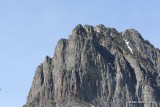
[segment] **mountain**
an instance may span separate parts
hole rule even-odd
[[[140,33],[133,29],[128,29],[123,32],[119,32],[114,28],[105,27],[104,25],[98,25],[95,27],[88,25],[83,26],[79,24],[72,31],[72,33],[69,37],[69,39],[60,39],[55,49],[55,53],[53,57],[46,56],[44,62],[37,67],[30,91],[29,92],[26,104],[24,107],[160,107],[160,50],[156,48],[148,41],[143,39]]]

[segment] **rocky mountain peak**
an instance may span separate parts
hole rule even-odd
[[[141,34],[137,31],[133,29],[129,29],[121,33],[114,28],[105,27],[105,26],[101,24],[96,26],[87,25],[81,26],[83,25],[79,24],[72,30],[72,33],[69,39],[63,39],[59,40],[55,49],[55,53],[53,57],[46,56],[45,61],[37,67],[35,75],[33,79],[32,85],[27,99],[26,107],[159,107],[160,105],[160,54],[159,49],[155,49],[155,47],[150,43],[142,38]]]
[[[95,31],[99,33],[105,32],[106,31],[106,27],[102,24],[99,24],[101,25],[97,25],[95,28]]]
[[[85,31],[85,30],[81,24],[78,24],[72,31],[73,36],[74,34],[79,35],[84,35]]]
[[[84,27],[87,33],[88,32],[89,33],[93,33],[94,31],[94,27],[90,25],[84,25]]]
[[[124,38],[128,40],[129,41],[136,43],[140,43],[144,41],[144,40],[139,32],[134,29],[128,29],[122,33],[123,35],[122,34],[123,38]]]
[[[45,59],[44,63],[45,62],[51,64],[52,63],[52,59],[48,56],[46,56]]]

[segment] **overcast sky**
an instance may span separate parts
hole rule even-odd
[[[0,0],[0,88],[2,89],[0,92],[0,107],[22,107],[23,104],[25,104],[28,93],[31,86],[32,80],[37,66],[44,61],[45,56],[48,55],[52,57],[54,53],[54,49],[57,42],[60,38],[68,38],[68,35],[70,35],[73,28],[79,23],[92,25],[103,24],[107,27],[114,27],[119,31],[123,31],[126,29],[133,28],[137,30],[142,34],[143,38],[149,40],[155,47],[160,48],[160,12],[160,0],[95,0]]]

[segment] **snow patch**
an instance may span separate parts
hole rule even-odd
[[[131,52],[133,55],[133,50],[132,49],[129,45],[129,43],[126,39],[125,42],[127,44],[128,48]]]
[[[100,29],[96,28],[94,30],[99,33],[100,33]]]
[[[96,106],[93,106],[91,103],[91,107],[94,107]]]
[[[111,33],[111,36],[113,36],[113,33]]]

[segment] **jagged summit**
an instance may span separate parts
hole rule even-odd
[[[118,31],[114,28],[107,28],[102,24],[100,24],[94,27],[95,26],[90,25],[86,25],[82,26],[83,25],[79,24],[73,29],[72,33],[75,34],[80,34],[80,30],[82,32],[88,33],[90,32],[94,33],[93,32],[101,33],[106,32],[109,30],[114,31],[112,32],[117,32],[118,34]]]
[[[79,24],[72,30],[72,33],[68,39],[61,39],[57,44],[53,58],[46,56],[45,61],[40,65],[37,68],[27,100],[26,107],[159,107],[160,105],[160,51],[147,41],[142,38],[141,34],[137,31],[133,29],[128,29],[123,32],[119,32],[114,28],[105,27],[105,26],[101,24],[96,26],[87,25],[81,26],[83,25]]]

